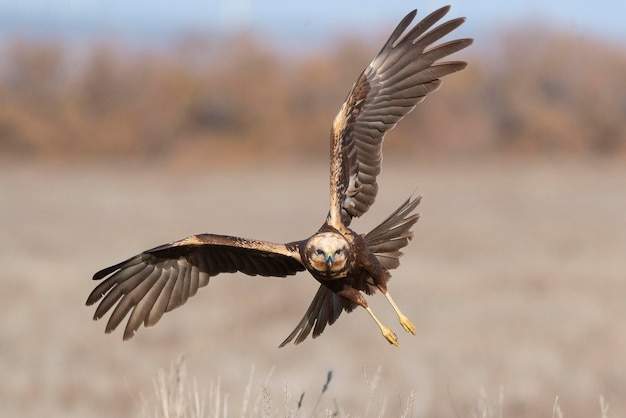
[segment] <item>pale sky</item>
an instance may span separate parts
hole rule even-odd
[[[165,39],[170,35],[190,30],[213,32],[246,29],[254,31],[290,47],[299,42],[320,43],[341,32],[352,32],[363,35],[385,33],[413,8],[418,8],[421,17],[445,4],[452,3],[451,17],[464,16],[468,18],[463,35],[477,38],[500,27],[512,25],[519,21],[543,24],[553,24],[581,35],[610,39],[616,43],[626,45],[626,0],[600,0],[593,2],[574,0],[508,0],[504,1],[458,0],[453,1],[439,0],[362,0],[356,1],[336,0],[294,1],[262,0],[126,0],[26,0],[14,1],[0,0],[0,37],[16,33],[46,36],[67,36],[76,39],[113,34],[125,36],[130,42]]]

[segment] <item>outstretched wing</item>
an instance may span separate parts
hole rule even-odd
[[[364,236],[366,243],[383,267],[387,269],[396,269],[399,265],[399,259],[403,254],[400,250],[407,245],[414,235],[410,229],[419,219],[419,214],[413,212],[419,203],[422,196],[409,198],[387,218]],[[295,345],[305,340],[312,331],[313,338],[319,336],[324,330],[327,325],[332,325],[338,318],[343,310],[350,312],[357,306],[350,301],[339,296],[323,284],[319,288],[310,305],[301,320],[289,336],[281,343],[280,348],[293,340]],[[360,283],[355,285],[369,294],[370,285],[359,279]]]
[[[467,63],[458,61],[438,62],[439,60],[472,44],[472,39],[459,39],[433,46],[436,42],[462,24],[465,18],[457,18],[433,27],[451,8],[447,6],[434,12],[418,23],[402,36],[417,14],[415,10],[408,14],[396,28],[383,48],[357,80],[335,119],[331,131],[331,202],[329,223],[337,228],[340,221],[347,226],[353,217],[358,217],[365,213],[373,203],[377,194],[376,176],[381,172],[382,146],[385,133],[430,93],[438,89],[441,84],[441,77],[464,69]]]
[[[147,327],[156,324],[164,313],[182,305],[202,287],[208,284],[210,278],[220,273],[239,271],[248,275],[275,276],[284,277],[305,270],[300,258],[299,247],[300,243],[279,244],[211,234],[201,234],[151,249],[120,263],[97,272],[94,276],[94,280],[106,279],[89,294],[86,304],[91,305],[102,299],[95,312],[94,319],[100,319],[105,313],[114,308],[106,327],[107,334],[115,329],[131,311],[124,333],[124,340],[131,338],[142,323]]]

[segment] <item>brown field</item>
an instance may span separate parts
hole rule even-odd
[[[210,168],[197,173],[123,166],[47,167],[3,163],[0,169],[1,210],[0,259],[0,403],[3,417],[106,417],[137,416],[152,399],[156,374],[184,354],[189,378],[196,379],[201,394],[210,395],[219,381],[223,415],[239,416],[249,380],[253,393],[260,393],[267,378],[273,409],[257,416],[286,416],[284,388],[291,394],[290,409],[305,392],[300,416],[310,416],[329,370],[334,375],[315,415],[326,416],[325,408],[338,408],[340,416],[400,416],[413,392],[412,417],[551,417],[557,395],[563,417],[601,417],[600,396],[606,401],[609,417],[626,417],[626,166],[624,162],[589,159],[442,163],[409,163],[388,155],[380,181],[380,192],[374,209],[353,226],[364,233],[414,191],[424,195],[416,234],[390,284],[391,293],[417,326],[418,336],[403,334],[392,311],[380,294],[370,299],[380,318],[398,332],[400,347],[390,347],[363,309],[342,317],[319,338],[281,349],[276,348],[298,322],[318,286],[306,273],[293,278],[271,279],[226,275],[215,279],[184,307],[166,315],[154,329],[141,329],[133,340],[122,343],[121,332],[104,335],[104,321],[93,322],[84,301],[94,285],[90,277],[97,270],[150,247],[202,231],[281,241],[303,238],[315,231],[327,212],[327,170],[324,162],[248,168],[241,164],[230,170]]]

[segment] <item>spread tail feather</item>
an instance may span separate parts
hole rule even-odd
[[[396,210],[387,218],[377,226],[363,236],[369,248],[374,254],[383,267],[389,270],[397,268],[400,264],[399,259],[403,253],[399,250],[406,246],[413,237],[413,232],[409,230],[419,219],[419,213],[412,213],[421,201],[421,196],[411,196]]]

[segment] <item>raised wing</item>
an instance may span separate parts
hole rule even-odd
[[[409,198],[396,210],[388,217],[364,236],[368,247],[374,254],[383,267],[389,270],[397,268],[400,264],[399,259],[403,254],[400,250],[407,245],[414,235],[409,229],[419,220],[419,214],[413,212],[419,203],[422,196]],[[327,325],[332,325],[338,318],[343,311],[351,312],[357,305],[339,296],[322,284],[319,288],[310,305],[301,320],[289,336],[280,344],[280,348],[292,341],[297,344],[305,340],[311,332],[314,339],[323,332]],[[360,277],[356,279],[361,283],[353,283],[353,286],[362,290],[369,294],[372,290],[372,285],[361,281],[368,279]]]
[[[358,217],[365,213],[374,202],[377,192],[376,176],[380,173],[382,161],[382,146],[385,133],[430,93],[438,89],[441,84],[441,77],[464,69],[467,63],[458,61],[438,62],[439,60],[472,44],[472,39],[459,39],[433,46],[436,42],[462,24],[466,19],[457,18],[433,27],[451,8],[447,6],[434,12],[418,23],[402,36],[417,14],[415,10],[408,14],[396,28],[383,48],[357,80],[335,119],[331,131],[331,203],[329,223],[337,228],[340,221],[347,226],[353,217]]]
[[[105,313],[114,308],[106,327],[107,334],[115,329],[131,311],[124,333],[124,340],[130,339],[141,325],[152,326],[157,323],[163,314],[182,305],[202,287],[208,285],[210,277],[227,272],[232,273],[238,271],[248,275],[275,276],[284,277],[305,270],[300,258],[299,247],[300,243],[279,244],[211,234],[201,234],[151,249],[120,263],[97,272],[94,276],[94,280],[106,279],[89,294],[86,304],[91,305],[103,298],[95,311],[94,320],[100,319]]]

